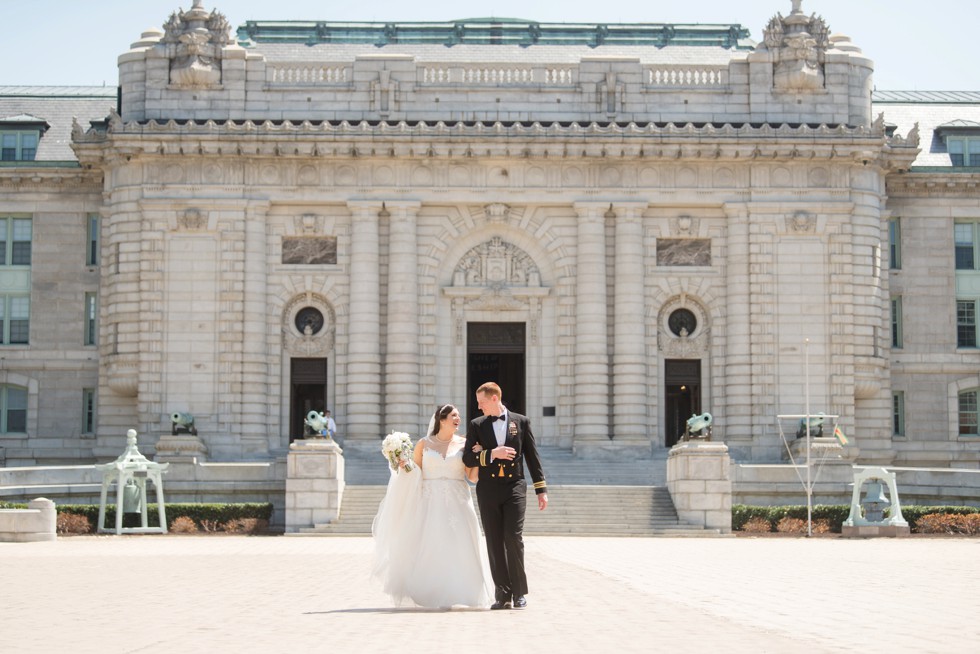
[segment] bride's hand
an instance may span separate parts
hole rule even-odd
[[[472,449],[473,453],[480,453],[484,448],[478,443],[476,443],[473,447]]]

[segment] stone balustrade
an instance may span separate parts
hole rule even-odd
[[[267,67],[267,82],[272,86],[294,86],[338,84],[349,82],[351,69],[345,66],[333,66],[320,63],[297,63],[291,64],[271,65]]]

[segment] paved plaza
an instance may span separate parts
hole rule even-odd
[[[961,652],[980,643],[980,539],[885,539],[865,540],[773,538],[527,538],[530,590],[528,611],[441,611],[394,609],[369,576],[372,544],[370,538],[191,536],[93,536],[64,538],[49,543],[0,543],[0,653],[45,652],[390,652],[524,651],[529,652]]]

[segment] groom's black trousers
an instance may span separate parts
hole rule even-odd
[[[524,561],[523,529],[526,506],[527,485],[523,478],[510,482],[499,482],[491,480],[480,480],[477,487],[477,498],[487,546],[490,569],[495,586],[495,599],[499,601],[511,601],[513,597],[522,596],[528,593]]]

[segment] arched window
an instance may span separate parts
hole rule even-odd
[[[27,420],[28,388],[11,385],[0,385],[0,433],[23,433],[27,431]]]
[[[980,432],[978,432],[978,409],[977,405],[978,393],[978,389],[974,388],[963,391],[958,394],[958,405],[959,427],[958,432],[960,436],[977,436]]]

